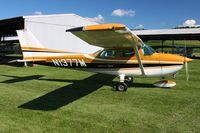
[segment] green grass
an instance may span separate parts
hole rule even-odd
[[[55,133],[67,132],[71,133],[76,132],[98,133],[107,132],[145,133],[149,132],[156,133],[193,133],[200,132],[200,88],[199,84],[200,78],[200,73],[199,68],[200,64],[200,60],[196,60],[189,64],[190,70],[190,81],[186,82],[184,69],[179,72],[175,81],[177,82],[177,86],[172,89],[166,89],[154,88],[151,84],[159,80],[159,78],[141,78],[135,79],[135,83],[129,88],[127,92],[122,93],[113,91],[113,86],[117,83],[118,79],[111,76],[67,69],[62,69],[43,66],[39,66],[26,68],[20,67],[15,67],[0,65],[0,133],[31,133],[38,133],[42,132]]]

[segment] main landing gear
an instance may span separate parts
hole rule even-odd
[[[120,82],[116,87],[116,91],[118,91],[123,92],[127,90],[129,85],[133,82],[133,77],[125,77],[125,75],[120,75]]]

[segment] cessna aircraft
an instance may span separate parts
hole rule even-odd
[[[116,88],[117,91],[126,91],[128,87],[128,83],[132,82],[134,77],[156,77],[154,76],[164,77],[167,75],[174,75],[178,71],[182,69],[185,63],[187,67],[187,62],[191,62],[193,60],[186,57],[181,56],[177,55],[158,53],[148,45],[144,44],[142,40],[136,35],[129,30],[125,25],[121,24],[99,24],[97,25],[93,25],[68,29],[65,31],[78,37],[91,45],[98,46],[102,48],[102,49],[94,53],[89,54],[81,53],[75,53],[68,51],[62,51],[54,49],[48,49],[38,42],[36,38],[28,36],[22,31],[17,31],[18,37],[20,38],[24,37],[24,39],[19,39],[23,55],[23,60],[17,60],[24,62],[33,62],[37,64],[47,65],[51,66],[60,67],[72,68],[100,73],[109,74],[119,76],[120,81]],[[170,87],[174,86],[174,82],[166,82],[159,83],[160,87]],[[33,43],[27,43],[29,39]],[[164,83],[164,86],[160,85]]]

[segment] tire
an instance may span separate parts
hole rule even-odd
[[[116,86],[116,91],[118,91],[122,92],[127,91],[128,86],[127,85],[126,83],[120,83],[120,84]]]

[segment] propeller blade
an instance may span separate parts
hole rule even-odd
[[[184,59],[185,65],[186,77],[186,81],[190,80],[189,79],[188,67],[188,63],[186,62],[188,62],[187,58],[188,60],[187,56],[187,52],[186,41],[184,41],[185,45],[185,53],[184,57],[185,55]]]

